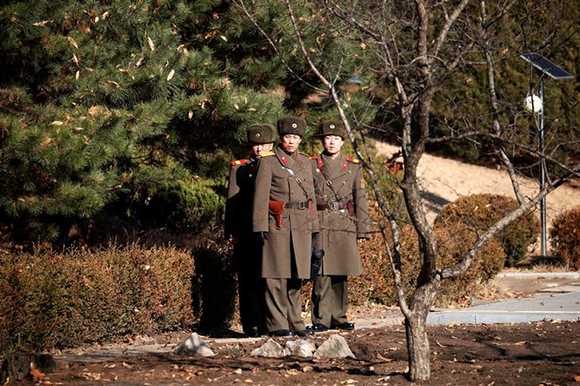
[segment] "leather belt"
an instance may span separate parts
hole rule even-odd
[[[330,202],[332,203],[323,203],[317,204],[317,210],[319,211],[323,211],[328,209],[334,211],[335,211],[348,208],[348,203]]]
[[[284,206],[287,209],[294,209],[303,210],[308,209],[309,203],[309,201],[289,201],[291,202],[286,202]]]

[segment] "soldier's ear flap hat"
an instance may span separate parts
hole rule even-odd
[[[253,124],[247,128],[247,138],[248,142],[252,143],[261,144],[274,143],[276,134],[274,126],[269,124]]]
[[[278,133],[281,137],[286,134],[293,134],[298,135],[302,137],[305,134],[307,125],[305,120],[303,118],[291,116],[280,118],[277,122]]]
[[[323,121],[319,126],[319,136],[322,137],[329,135],[333,135],[340,136],[344,140],[346,137],[346,132],[343,123],[339,121]]]

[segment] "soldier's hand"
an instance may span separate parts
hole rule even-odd
[[[313,232],[312,235],[312,243],[315,243],[318,238],[319,234],[319,232]]]
[[[268,232],[262,231],[258,232],[255,232],[259,241],[263,244],[265,243],[265,242],[268,238]]]

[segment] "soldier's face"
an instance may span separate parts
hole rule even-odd
[[[260,154],[265,153],[271,151],[273,146],[273,143],[252,143],[252,155],[257,156],[262,155]]]
[[[325,152],[329,155],[333,155],[339,153],[344,143],[344,141],[340,136],[332,135],[328,135],[323,138]]]
[[[281,142],[280,144],[283,150],[288,153],[291,154],[295,152],[297,150],[302,139],[302,137],[298,135],[294,134],[286,134],[280,137]]]

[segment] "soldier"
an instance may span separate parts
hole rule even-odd
[[[300,117],[285,117],[276,122],[281,143],[271,155],[260,158],[253,202],[253,230],[263,243],[262,254],[262,277],[265,278],[266,330],[270,336],[303,336],[312,332],[306,328],[301,316],[300,292],[302,280],[310,277],[310,261],[313,234],[319,232],[312,172],[309,157],[299,153],[298,148],[306,129],[306,122]]]
[[[247,130],[247,138],[251,146],[251,158],[232,161],[229,180],[225,222],[225,237],[234,244],[234,264],[238,273],[239,304],[241,323],[245,334],[251,337],[259,337],[264,330],[263,301],[263,294],[264,288],[261,276],[261,246],[252,235],[252,199],[258,158],[267,154],[271,153],[275,136],[275,129],[272,125],[264,124],[251,125]]]
[[[319,128],[325,151],[318,157],[314,157],[313,171],[321,231],[315,248],[324,250],[320,276],[314,278],[312,298],[312,329],[316,332],[326,331],[330,328],[337,328],[343,330],[354,330],[354,323],[349,322],[347,318],[348,294],[347,277],[362,274],[362,267],[358,251],[357,239],[369,239],[370,224],[360,160],[343,156],[341,150],[344,143],[345,132],[341,122],[324,121]]]

